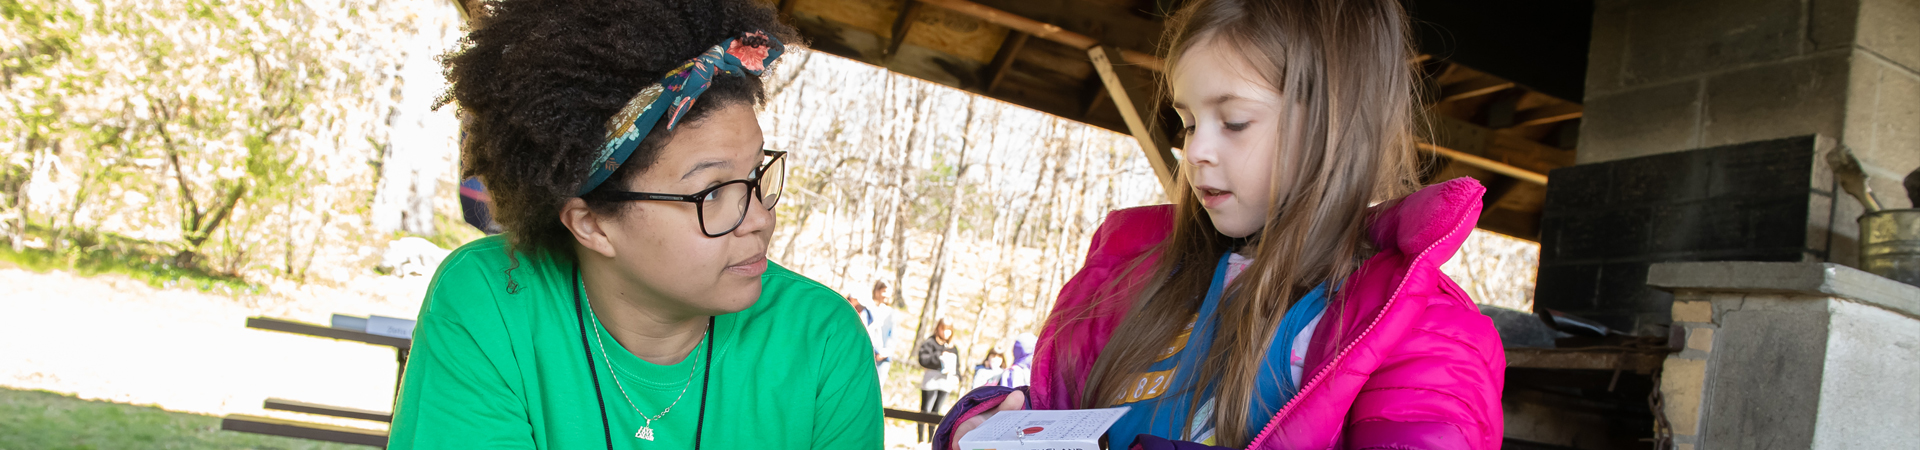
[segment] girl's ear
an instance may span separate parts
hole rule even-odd
[[[569,229],[576,241],[585,248],[606,258],[614,258],[617,254],[600,216],[594,213],[581,198],[576,197],[568,200],[562,207],[559,213],[559,218],[564,226]]]

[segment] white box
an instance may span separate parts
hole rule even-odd
[[[372,334],[405,339],[411,339],[411,334],[415,326],[414,320],[372,315],[367,319],[366,332]]]
[[[365,318],[344,315],[335,313],[331,317],[330,324],[332,328],[344,329],[363,332],[367,331],[367,323],[369,319]]]
[[[1128,407],[1086,410],[1028,410],[999,412],[961,438],[958,444],[959,450],[1103,450],[1103,437],[1109,428],[1128,411]]]

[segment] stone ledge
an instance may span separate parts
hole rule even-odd
[[[1681,290],[1701,290],[1727,292],[1809,294],[1835,296],[1883,308],[1909,317],[1920,318],[1920,287],[1905,284],[1839,264],[1803,262],[1784,263],[1768,262],[1674,262],[1652,264],[1647,277],[1647,285],[1670,292]]]

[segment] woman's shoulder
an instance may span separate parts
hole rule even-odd
[[[442,263],[440,270],[436,271],[436,276],[447,271],[449,267],[460,268],[486,267],[507,263],[507,250],[509,246],[509,242],[504,235],[493,235],[471,241],[454,249]]]
[[[844,316],[850,320],[854,316],[844,296],[819,282],[770,261],[762,279],[762,293],[759,301],[745,312],[752,316],[772,315],[783,320],[798,319],[811,319],[816,320]]]
[[[770,294],[779,296],[783,300],[794,299],[792,305],[781,305],[811,310],[820,309],[831,309],[836,311],[842,308],[849,308],[846,299],[834,290],[817,281],[795,272],[769,260],[767,269],[762,278],[764,299]]]
[[[497,311],[499,297],[506,295],[522,294],[527,291],[544,292],[559,280],[558,272],[550,258],[511,252],[511,245],[504,235],[494,235],[473,241],[454,249],[435,271],[422,310],[423,315],[437,315],[453,318],[469,313],[475,308]]]

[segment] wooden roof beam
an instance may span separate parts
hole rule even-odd
[[[1091,50],[1100,44],[1096,38],[1066,30],[1061,27],[1017,15],[966,0],[919,0],[920,3],[945,8],[955,12],[1078,49]],[[1163,70],[1163,62],[1158,58],[1149,54],[1131,50],[1119,49],[1117,61],[1158,71]]]
[[[1515,83],[1495,77],[1481,77],[1475,79],[1449,84],[1442,87],[1440,97],[1437,102],[1441,103],[1460,100],[1492,94],[1514,87]]]
[[[1514,114],[1514,123],[1507,128],[1512,128],[1555,123],[1579,118],[1583,116],[1583,106],[1575,103],[1563,103],[1559,104],[1531,108],[1519,111]]]
[[[470,26],[478,22],[478,15],[485,13],[485,6],[483,0],[451,0],[458,11],[462,21]]]
[[[989,73],[981,78],[988,80],[982,92],[990,96],[1004,79],[1017,56],[1031,35],[1010,28],[1005,39],[988,66]]]
[[[1172,198],[1177,188],[1175,178],[1177,162],[1171,151],[1171,145],[1160,131],[1158,123],[1151,120],[1152,114],[1148,91],[1150,84],[1143,81],[1141,74],[1115,63],[1124,51],[1110,46],[1098,46],[1088,50],[1089,57],[1106,89],[1108,99],[1117,107],[1130,132],[1141,147],[1168,197]]]
[[[791,21],[792,17],[792,12],[796,3],[800,0],[778,0],[776,6],[776,10],[779,18],[783,21]]]
[[[1105,104],[1106,100],[1110,100],[1110,92],[1104,85],[1104,79],[1098,80],[1102,86],[1092,86],[1094,89],[1090,99],[1087,101],[1080,120],[1084,121],[1089,118]]]
[[[1029,35],[1075,48],[1089,51],[1101,44],[1096,38],[1066,30],[1058,26],[1017,15],[968,0],[914,0],[915,3],[941,7],[971,17]],[[1152,54],[1126,49],[1118,49],[1118,61],[1156,71],[1165,71],[1164,61]],[[1419,54],[1409,59],[1409,63],[1421,63],[1434,57],[1429,54]]]
[[[901,0],[898,14],[891,28],[891,34],[888,45],[883,54],[882,58],[890,58],[897,53],[899,48],[903,43],[915,22],[922,8],[921,2],[914,0]]]
[[[1443,147],[1429,143],[1422,142],[1417,144],[1419,149],[1445,157],[1455,162],[1465,164],[1536,184],[1546,185],[1548,180],[1546,175],[1483,157]]]

